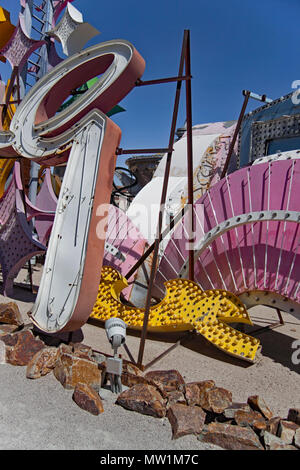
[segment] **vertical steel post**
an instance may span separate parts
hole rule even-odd
[[[245,96],[242,108],[239,117],[235,130],[234,135],[230,144],[229,150],[228,153],[224,166],[221,176],[221,179],[224,178],[227,172],[231,157],[233,152],[237,137],[241,127],[242,122],[250,96],[251,92],[249,91],[243,91],[244,96]]]
[[[187,166],[188,188],[189,219],[189,225],[188,229],[189,237],[189,279],[194,281],[194,252],[193,248],[194,236],[194,219],[193,196],[193,157],[192,134],[192,113],[191,90],[191,78],[186,80],[186,115],[187,137]],[[187,31],[187,43],[185,55],[185,71],[186,75],[191,77],[190,45],[190,33],[191,32]]]
[[[162,229],[163,212],[166,200],[168,181],[170,172],[171,160],[175,135],[178,112],[182,80],[178,80],[177,84],[174,107],[171,127],[167,157],[162,191],[159,215],[157,232],[154,244],[154,249],[147,295],[145,306],[144,318],[137,364],[142,367],[145,344],[147,332],[150,308],[151,304],[152,292],[157,266],[159,246]],[[184,35],[181,53],[180,63],[178,77],[182,77],[185,60],[188,35],[188,31],[184,30]]]

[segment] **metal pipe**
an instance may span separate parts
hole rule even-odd
[[[159,84],[182,81],[186,80],[190,80],[192,77],[189,75],[185,75],[187,76],[179,77],[173,77],[158,79],[151,80],[145,81],[138,79],[135,84],[137,86],[143,86],[150,85]]]
[[[154,244],[154,250],[149,281],[149,286],[146,300],[143,325],[142,330],[141,339],[137,362],[139,366],[142,366],[148,324],[152,292],[157,266],[158,255],[160,239],[162,228],[162,222],[163,212],[166,200],[167,190],[171,164],[172,150],[170,150],[167,155],[164,178],[161,198],[161,202],[159,214],[157,235]],[[175,98],[172,121],[168,148],[172,149],[174,142],[176,127],[182,81],[177,81],[177,84]],[[184,35],[180,61],[178,77],[183,77],[183,70],[185,61],[186,47],[188,35],[188,31],[184,30]]]
[[[188,252],[189,262],[189,279],[194,281],[194,251],[191,245],[193,244],[194,240],[194,228],[193,193],[193,157],[192,134],[192,113],[191,90],[191,78],[185,82],[186,88],[186,116],[187,138],[187,166],[188,188],[189,219],[189,234],[191,238],[189,238],[189,248]],[[185,56],[185,71],[188,76],[191,76],[190,46],[190,33],[188,30],[187,35],[187,42]]]
[[[156,148],[148,149],[127,149],[125,150],[121,148],[117,148],[116,153],[116,155],[129,154],[142,154],[147,153],[151,154],[156,153],[166,153],[170,151],[170,149],[168,148]]]
[[[245,96],[242,108],[239,117],[235,130],[234,135],[230,144],[229,150],[228,153],[224,166],[220,179],[224,178],[227,172],[231,157],[233,152],[237,137],[241,127],[242,121],[244,117],[246,109],[250,96],[251,92],[247,90],[243,90],[243,95]]]

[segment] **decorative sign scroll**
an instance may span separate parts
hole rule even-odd
[[[100,238],[97,232],[97,224],[108,215],[96,216],[100,205],[109,203],[113,179],[117,149],[121,135],[120,129],[104,114],[124,98],[135,85],[136,80],[142,76],[145,66],[144,60],[128,41],[116,40],[93,46],[65,60],[40,79],[24,98],[13,117],[9,132],[0,132],[0,149],[3,156],[19,155],[37,162],[54,165],[69,160],[61,189],[38,295],[31,312],[32,320],[40,329],[50,333],[61,331],[72,331],[79,328],[87,321],[97,296],[105,242],[105,236]],[[102,74],[96,84],[64,111],[56,113],[60,106],[73,90],[85,81]]]

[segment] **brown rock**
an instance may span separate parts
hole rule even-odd
[[[62,343],[61,343],[58,348],[60,356],[61,355],[65,353],[70,354],[72,354],[73,350],[72,346],[68,344]]]
[[[141,370],[135,365],[131,363],[127,362],[125,363],[124,361],[123,366],[123,372],[131,373],[132,374],[138,376],[142,376],[143,374]]]
[[[248,403],[250,406],[254,411],[258,411],[267,419],[271,419],[273,415],[272,411],[269,409],[265,402],[263,398],[256,395],[248,397]]]
[[[281,420],[278,427],[278,437],[279,437],[287,444],[291,444],[293,443],[296,431],[299,427],[298,425],[291,421],[283,420]]]
[[[249,426],[255,430],[258,431],[265,430],[267,426],[265,420],[262,415],[258,412],[254,411],[249,411],[237,410],[234,416],[235,421],[238,426]]]
[[[232,403],[232,394],[227,390],[219,387],[215,387],[207,390],[202,393],[200,391],[200,398],[199,403],[201,407],[207,411],[215,413],[223,413],[225,409],[229,407]]]
[[[206,380],[204,381],[194,382],[192,383],[196,383],[199,389],[200,393],[200,395],[210,389],[215,388],[215,382],[212,380]]]
[[[269,450],[297,450],[297,448],[292,445],[284,444],[273,443],[275,444],[271,445]]]
[[[36,353],[45,347],[44,343],[39,339],[34,337],[33,333],[29,330],[27,330],[7,335],[1,336],[1,341],[5,342],[6,348],[6,362],[10,364],[19,366],[23,366],[27,365]]]
[[[185,383],[180,373],[176,370],[168,370],[164,371],[151,371],[146,373],[144,377],[151,383],[155,384],[159,389],[167,393],[168,392],[176,390],[182,390]]]
[[[142,384],[138,384],[127,390],[121,393],[118,397],[116,403],[127,409],[155,417],[161,418],[165,416],[166,412],[166,405],[165,401],[158,390],[154,386],[150,385]]]
[[[15,325],[5,324],[0,324],[0,336],[14,333],[15,332],[19,329],[19,326]]]
[[[300,428],[298,428],[295,433],[294,439],[294,443],[296,447],[300,449]]]
[[[5,304],[0,304],[0,322],[2,323],[14,325],[18,326],[22,326],[24,323],[17,304],[14,302],[10,302]]]
[[[206,415],[204,411],[199,407],[189,406],[182,404],[176,403],[178,404],[174,404],[168,409],[167,416],[172,428],[172,438],[175,439],[190,434],[196,435],[201,433],[204,425]]]
[[[205,432],[199,436],[199,440],[217,445],[225,449],[230,450],[263,450],[263,447],[254,431],[248,427],[242,427],[225,423],[210,423],[206,428]]]
[[[279,423],[281,419],[280,417],[273,417],[265,423],[267,424],[266,431],[274,435],[277,435]]]
[[[6,362],[6,347],[5,343],[0,340],[0,364],[5,364]]]
[[[285,446],[286,444],[283,440],[276,436],[272,434],[267,431],[263,431],[262,435],[263,437],[265,448],[268,450],[272,450],[276,445],[281,446]]]
[[[94,388],[97,392],[101,386],[102,374],[101,370],[96,362],[75,356],[66,352],[62,352],[61,351],[53,371],[56,378],[60,381],[64,388],[69,389],[74,389],[77,383],[84,383]]]
[[[291,421],[299,425],[300,427],[300,409],[292,408],[290,409],[289,410],[287,420],[290,421]]]
[[[184,395],[184,393],[179,390],[174,390],[174,391],[167,393],[167,401],[168,399],[167,408],[168,408],[174,404],[179,403],[187,405],[186,399]]]
[[[103,404],[101,399],[99,395],[95,390],[85,383],[77,383],[73,393],[72,398],[77,405],[84,410],[94,415],[98,415],[104,412]]]
[[[131,387],[138,384],[149,384],[148,380],[147,379],[143,377],[142,373],[139,368],[132,364],[128,363],[124,363],[123,365],[123,369],[121,378],[122,384],[126,386]]]
[[[149,384],[149,382],[142,376],[137,375],[127,372],[123,372],[121,378],[121,380],[122,384],[128,387],[133,387],[134,385],[141,384]]]
[[[46,347],[36,353],[28,364],[27,363],[26,377],[32,379],[36,379],[44,376],[49,373],[54,369],[59,353],[58,349],[54,347]]]
[[[206,381],[196,382],[199,389],[199,404],[201,407],[201,403],[206,401],[206,395],[207,391],[215,387],[216,386],[214,381],[212,380],[204,380]]]
[[[93,351],[91,347],[83,344],[81,343],[71,343],[72,351],[72,353],[74,356],[94,361],[93,357]]]
[[[224,414],[225,418],[230,419],[234,419],[235,413],[236,412],[240,410],[243,411],[251,411],[251,409],[249,405],[245,403],[243,403],[233,402],[229,407],[224,410]]]
[[[200,399],[200,390],[196,381],[192,383],[187,383],[185,386],[185,393],[186,401],[189,406],[198,405],[199,405]]]

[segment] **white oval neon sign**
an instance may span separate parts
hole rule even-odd
[[[116,152],[122,132],[104,113],[108,111],[124,97],[135,85],[136,80],[142,76],[145,66],[145,62],[133,46],[128,41],[116,40],[93,46],[67,59],[54,68],[35,85],[19,106],[12,121],[9,133],[0,132],[0,147],[3,155],[18,154],[35,161],[55,165],[68,160],[66,171],[62,185],[39,290],[36,301],[31,312],[33,322],[41,329],[48,332],[71,331],[79,328],[87,321],[97,296],[105,240],[97,238],[96,227],[101,217],[97,216],[98,205],[109,203],[115,166]],[[69,96],[71,91],[89,79],[102,73],[97,84],[61,113],[55,114],[61,103]]]

